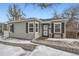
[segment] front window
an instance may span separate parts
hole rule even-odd
[[[61,31],[61,24],[60,23],[56,23],[55,25],[54,23],[54,32],[56,33],[60,33]]]
[[[33,32],[33,24],[29,24],[29,32]]]

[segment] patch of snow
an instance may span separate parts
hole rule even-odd
[[[4,31],[4,35],[3,39],[0,35],[0,41],[9,42],[15,43],[19,43],[23,44],[21,43],[25,44],[23,43],[30,44],[35,44],[31,42],[31,41],[18,39],[14,38],[8,38],[7,40],[7,37],[9,37],[9,32],[8,31]]]
[[[41,45],[39,45],[31,54],[31,56],[77,56],[77,54],[71,53],[64,51],[59,50],[45,46]]]
[[[31,52],[23,50],[21,47],[10,46],[8,45],[0,44],[0,56],[22,56],[26,54],[26,55],[30,55],[28,54]]]
[[[69,38],[71,39],[67,38],[62,38],[64,39],[60,38],[49,38],[46,40],[58,41],[63,41],[69,43],[71,43],[75,41],[79,42],[79,40],[77,39],[73,39]]]
[[[0,41],[6,42],[15,43],[27,44],[35,44],[31,42],[31,41],[18,39],[14,38],[12,38],[4,39],[0,38]]]

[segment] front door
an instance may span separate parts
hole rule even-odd
[[[49,36],[49,32],[48,28],[49,30],[49,25],[47,24],[43,24],[43,28],[42,26],[43,30],[42,28],[43,32],[42,34],[44,34],[42,35],[46,37]]]

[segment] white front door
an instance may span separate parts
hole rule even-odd
[[[43,27],[43,36],[48,36],[49,35],[48,30],[48,24],[44,24]]]

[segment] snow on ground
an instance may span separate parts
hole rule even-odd
[[[29,55],[32,56],[77,56],[77,54],[75,54],[64,51],[59,50],[52,48],[42,45],[40,45]]]
[[[0,56],[21,56],[26,54],[27,55],[31,54],[30,53],[30,51],[26,51],[19,47],[12,46],[1,44],[0,45]]]
[[[19,43],[23,44],[21,43],[26,44],[35,44],[30,41],[28,40],[24,40],[13,38],[3,39],[2,40],[0,36],[0,41],[7,42],[15,43]]]
[[[33,51],[26,51],[19,47],[12,46],[1,44],[0,45],[0,56],[78,56],[75,54],[71,53],[59,50],[52,48],[42,45],[37,46],[35,50]]]
[[[6,39],[9,35],[8,31],[4,31],[4,38],[1,38],[1,35],[0,37],[0,41],[10,42],[15,43],[24,43],[31,44],[35,44],[27,40],[18,39],[14,38],[10,38]]]
[[[68,52],[59,50],[49,47],[42,45],[35,46],[37,47],[32,51],[28,51],[23,49],[19,47],[12,46],[1,44],[0,45],[0,56],[76,56],[78,55]]]
[[[33,51],[29,51],[25,50],[20,47],[11,46],[2,44],[0,44],[0,56],[19,56],[17,55],[24,56],[29,56],[27,55],[32,56],[77,56],[77,54],[72,53],[60,50],[49,47],[42,45],[38,45]],[[22,40],[13,38],[5,39],[5,40],[0,38],[0,41],[3,41],[15,43],[23,43],[30,44],[28,43],[33,44],[35,44],[30,41],[26,40]],[[76,41],[78,42],[79,40],[77,39],[59,39],[51,38],[46,39],[48,40],[52,40],[57,41],[55,40],[69,42],[70,43]],[[9,35],[4,35],[6,37]]]
[[[65,38],[61,39],[63,38],[49,38],[46,40],[58,41],[63,41],[69,43],[71,43],[75,41],[79,42],[79,39],[77,39]]]

